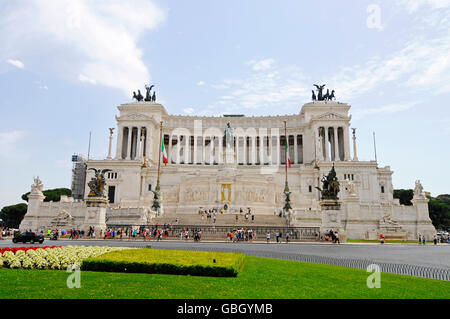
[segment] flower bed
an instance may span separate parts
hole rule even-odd
[[[195,251],[160,250],[156,249],[136,249],[132,251],[119,251],[111,252],[95,258],[83,259],[81,269],[83,270],[109,272],[149,273],[184,275],[223,277],[236,277],[244,263],[245,255],[241,253],[226,253]]]
[[[120,247],[75,246],[55,247],[57,246],[50,247],[37,247],[27,248],[23,247],[7,249],[9,248],[2,249],[3,253],[0,253],[0,267],[11,268],[34,269],[66,269],[70,266],[80,266],[83,259],[100,256],[105,253],[124,249],[128,248]]]
[[[0,254],[2,254],[7,251],[12,251],[15,255],[17,251],[22,250],[26,252],[26,251],[31,250],[36,250],[40,248],[43,249],[60,248],[63,246],[43,246],[41,247],[15,247],[11,248],[7,247],[2,249],[0,249]]]

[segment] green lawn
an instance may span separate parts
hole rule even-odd
[[[65,271],[49,270],[30,270],[0,269],[0,298],[166,298],[192,299],[199,298],[269,298],[273,299],[284,298],[446,298],[450,298],[450,282],[381,273],[381,289],[369,289],[366,285],[367,273],[363,270],[341,267],[255,257],[246,257],[245,264],[237,277],[208,277],[150,274],[105,273],[81,271],[81,288],[70,289],[65,286],[69,274]]]
[[[245,259],[245,255],[241,253],[229,253],[200,251],[148,249],[127,249],[129,250],[113,251],[94,258],[83,259],[82,270],[118,272],[137,273],[150,273],[188,275],[213,276],[220,277],[235,277],[241,269]]]

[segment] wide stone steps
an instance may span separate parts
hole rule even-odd
[[[240,214],[227,213],[221,214],[220,213],[216,215],[216,219],[215,224],[212,216],[210,220],[204,214],[204,217],[198,214],[182,214],[178,215],[172,214],[154,218],[152,220],[152,224],[156,224],[160,225],[169,224],[176,225],[178,216],[178,225],[214,225],[221,226],[242,225],[265,226],[286,226],[286,219],[272,215],[256,215],[253,222],[250,215],[247,221],[244,213]],[[236,215],[239,218],[236,220]]]

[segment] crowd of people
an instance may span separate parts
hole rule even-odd
[[[235,213],[235,218],[237,223],[239,220],[239,216],[244,216],[244,218],[246,222],[250,221],[254,222],[255,218],[254,214],[252,214],[250,207],[245,210],[242,208],[239,209],[239,214],[236,210],[230,211],[226,210],[222,207],[223,208],[214,208],[208,209],[200,208],[198,212],[198,213],[203,221],[206,216],[207,221],[211,223],[216,223],[217,217],[220,213],[222,215],[227,212]]]
[[[339,237],[339,233],[336,231],[331,230],[326,230],[321,238],[321,240],[329,241],[333,243],[337,243],[340,244]]]
[[[241,228],[231,231],[227,232],[226,236],[227,240],[227,242],[240,242],[245,241],[252,242],[255,238],[256,240],[256,233],[251,229],[247,229]]]

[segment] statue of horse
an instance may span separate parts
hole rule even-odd
[[[334,95],[335,91],[336,90],[332,90],[332,91],[329,97],[329,100],[334,100],[332,99],[336,100],[335,93]]]
[[[330,95],[329,90],[328,88],[327,91],[325,95],[323,97],[324,102],[325,101],[329,100]]]

